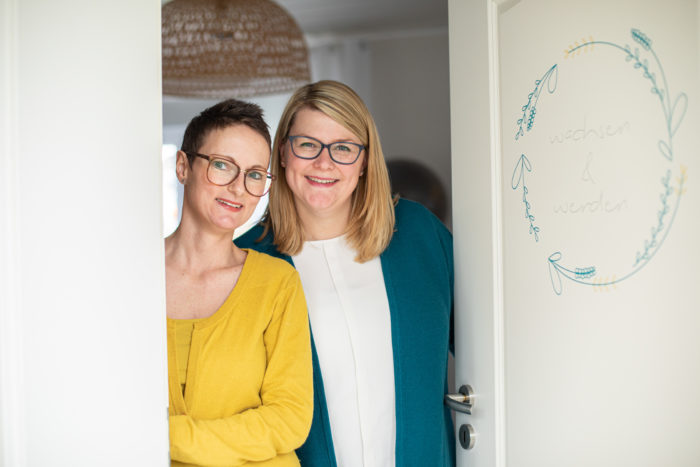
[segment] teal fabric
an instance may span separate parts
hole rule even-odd
[[[380,257],[390,309],[396,397],[396,466],[451,467],[455,465],[454,452],[454,430],[449,411],[443,404],[443,397],[447,388],[447,366],[448,354],[452,347],[453,277],[452,235],[442,223],[424,207],[412,201],[400,200],[396,206],[396,228],[389,246]],[[312,336],[314,387],[314,412],[311,431],[304,445],[297,451],[302,467],[336,467],[335,457],[319,363]],[[278,253],[269,234],[258,242],[263,227],[257,226],[235,241],[239,247],[250,248],[284,259],[293,264],[291,257]]]

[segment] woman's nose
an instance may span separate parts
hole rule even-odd
[[[319,167],[331,167],[335,165],[330,155],[330,147],[324,147],[318,157],[314,159],[314,164]]]
[[[235,179],[227,186],[228,190],[234,193],[241,193],[246,191],[244,186],[245,176],[242,172],[239,172]]]

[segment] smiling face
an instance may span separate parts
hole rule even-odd
[[[293,153],[288,139],[280,149],[281,162],[285,169],[286,182],[293,194],[298,213],[303,223],[312,222],[316,219],[331,220],[335,221],[341,230],[346,226],[350,215],[352,194],[357,186],[360,175],[366,164],[366,157],[364,149],[355,163],[348,165],[338,164],[331,159],[326,147],[317,158],[309,160],[298,158]],[[296,114],[288,136],[309,136],[325,144],[341,142],[363,143],[355,134],[322,112],[311,108],[302,108]]]
[[[253,213],[260,198],[247,192],[244,186],[244,176],[241,172],[233,182],[225,186],[219,186],[210,182],[207,177],[209,161],[196,156],[190,165],[185,154],[181,150],[178,154],[177,169],[178,178],[185,184],[185,190],[183,206],[183,220],[190,217],[202,227],[229,232],[244,224]],[[210,131],[197,153],[210,156],[215,155],[220,158],[234,161],[243,170],[256,168],[267,171],[269,160],[269,146],[264,137],[246,125],[239,124]]]

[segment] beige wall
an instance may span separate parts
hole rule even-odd
[[[379,129],[383,147],[387,160],[402,158],[423,162],[437,174],[446,189],[449,204],[451,189],[450,152],[449,63],[447,30],[437,30],[411,36],[376,40],[369,43],[371,83],[371,109]]]

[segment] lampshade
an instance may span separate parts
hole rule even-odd
[[[281,7],[270,0],[174,0],[162,6],[162,45],[163,93],[168,95],[213,98],[246,97],[290,91],[310,81],[308,52],[302,33],[295,20]]]

